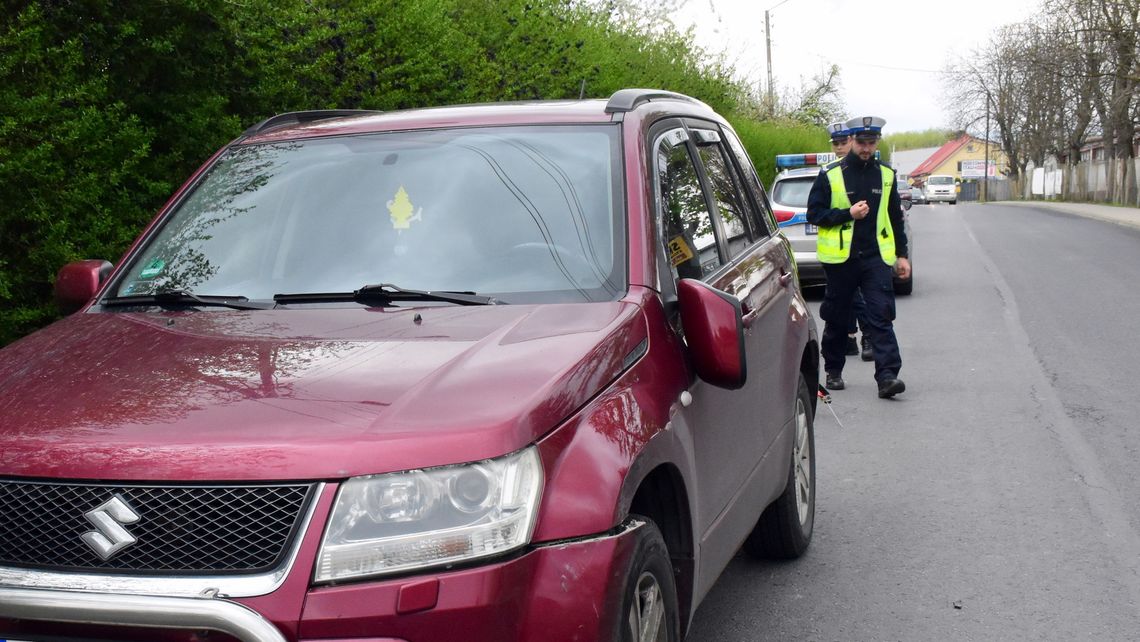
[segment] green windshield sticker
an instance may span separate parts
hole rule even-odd
[[[145,267],[140,274],[140,278],[145,279],[151,279],[161,274],[165,266],[165,262],[161,259],[155,259]]]

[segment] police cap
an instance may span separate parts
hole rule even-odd
[[[848,138],[851,135],[847,128],[846,122],[836,122],[828,125],[827,127],[829,135],[832,140],[840,140]]]
[[[881,132],[882,128],[885,124],[885,120],[879,117],[871,116],[863,116],[849,119],[845,125],[850,134],[854,135],[858,140],[876,140],[881,137]]]

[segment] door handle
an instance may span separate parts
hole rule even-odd
[[[743,325],[746,329],[750,328],[752,324],[759,314],[759,311],[749,304],[748,299],[741,299],[741,308]]]
[[[792,278],[793,276],[791,272],[783,271],[782,270],[779,280],[780,285],[785,287],[792,283]]]

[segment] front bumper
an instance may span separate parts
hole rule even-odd
[[[948,202],[957,200],[957,194],[952,192],[948,193],[933,193],[927,194],[926,199],[927,202]]]
[[[277,595],[288,590],[288,585],[274,593],[256,598],[176,597],[0,587],[0,638],[35,639],[46,636],[75,636],[81,630],[83,639],[119,639],[159,641],[196,639],[203,630],[220,633],[224,639],[245,642],[302,642],[310,640],[349,642],[423,642],[456,638],[476,642],[610,639],[619,615],[621,585],[633,551],[636,523],[628,523],[614,533],[592,538],[538,546],[512,559],[488,565],[387,580],[309,588],[300,596]],[[308,573],[302,564],[294,571]]]
[[[257,613],[238,603],[221,599],[131,595],[87,592],[0,587],[0,631],[13,630],[6,635],[20,634],[21,628],[10,623],[5,627],[3,618],[27,621],[82,625],[115,625],[120,627],[198,630],[209,630],[229,635],[243,642],[285,642],[285,638],[277,628]]]

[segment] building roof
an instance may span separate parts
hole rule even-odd
[[[941,165],[962,147],[973,138],[967,134],[963,134],[959,138],[949,141],[943,145],[910,173],[911,177],[929,175]]]
[[[900,176],[910,176],[919,165],[939,149],[938,147],[925,148],[900,151],[893,151],[890,160],[891,165]]]

